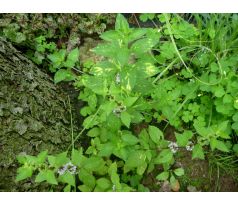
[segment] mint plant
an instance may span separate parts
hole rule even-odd
[[[172,187],[179,187],[178,178],[185,174],[185,170],[181,167],[175,167],[176,161],[175,155],[182,149],[192,152],[192,159],[205,159],[206,152],[212,152],[237,153],[237,144],[233,143],[232,134],[238,134],[238,98],[237,69],[238,63],[232,42],[235,38],[231,33],[236,32],[236,20],[230,25],[225,23],[234,16],[228,15],[218,21],[216,15],[207,22],[197,15],[193,15],[197,23],[192,24],[184,20],[181,16],[164,14],[158,15],[141,15],[143,21],[156,18],[161,23],[160,28],[130,28],[125,18],[120,14],[116,18],[115,30],[106,31],[99,36],[104,41],[91,51],[103,57],[101,61],[84,69],[81,75],[77,76],[71,70],[77,63],[79,53],[77,48],[67,53],[65,49],[57,50],[46,57],[53,63],[50,68],[55,74],[55,82],[57,83],[63,80],[73,80],[76,88],[80,90],[79,100],[85,101],[85,106],[79,111],[84,118],[82,131],[72,139],[71,147],[72,153],[65,152],[55,156],[49,155],[45,151],[36,157],[25,155],[17,159],[23,166],[18,169],[17,181],[23,180],[38,172],[35,181],[39,183],[44,181],[55,186],[60,183],[64,184],[64,191],[149,191],[142,182],[146,175],[156,172],[155,180],[162,181],[168,180]],[[169,125],[176,129],[175,142],[167,140],[160,125],[165,124],[164,130]],[[82,135],[86,135],[90,142],[88,147],[75,149],[74,144]],[[138,131],[134,130],[135,125],[142,128]],[[223,37],[228,44],[224,46]],[[225,31],[221,30],[225,27]]]

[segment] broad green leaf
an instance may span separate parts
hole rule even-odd
[[[127,166],[131,168],[143,166],[142,165],[145,163],[146,157],[145,151],[138,150],[136,151],[131,152],[131,153],[128,158],[125,164],[125,166]]]
[[[236,121],[236,122],[232,124],[232,129],[237,130],[238,130],[238,121]]]
[[[96,183],[101,189],[105,190],[109,189],[112,185],[111,181],[109,179],[105,178],[101,178],[97,180]]]
[[[103,159],[99,157],[92,157],[88,158],[88,159],[84,161],[83,166],[86,170],[91,171],[97,171],[100,167],[104,166],[105,163]]]
[[[46,180],[46,176],[47,174],[46,170],[43,170],[39,172],[35,179],[35,182],[38,183],[39,183]]]
[[[55,52],[55,53],[48,55],[48,57],[51,61],[53,63],[53,67],[56,68],[60,68],[61,65],[65,58],[66,54],[66,49],[62,49],[60,50]]]
[[[80,169],[79,176],[79,178],[84,184],[85,185],[91,189],[91,190],[95,187],[96,181],[95,177],[89,172],[88,171],[84,169]]]
[[[235,115],[233,115],[232,119],[237,122],[238,122],[238,112],[236,112]]]
[[[83,157],[82,150],[78,150],[74,149],[72,151],[72,157],[71,155],[72,163],[77,166],[81,166],[85,159],[86,161],[87,159],[84,155]]]
[[[17,182],[23,180],[32,176],[33,172],[33,168],[31,167],[21,167],[17,169],[17,173],[16,180]]]
[[[184,175],[184,169],[182,168],[178,168],[174,170],[175,175],[180,176]]]
[[[66,185],[63,191],[66,192],[70,192],[71,190],[71,186],[70,185]]]
[[[122,140],[128,145],[134,145],[138,143],[139,141],[139,139],[133,135],[129,133],[124,133],[126,134],[122,134]]]
[[[147,163],[145,161],[141,166],[137,167],[137,174],[142,176],[144,173],[147,167]]]
[[[128,63],[130,53],[128,48],[126,47],[120,47],[122,48],[118,48],[117,51],[116,56],[115,54],[116,58],[116,59],[120,65],[122,67]]]
[[[118,14],[116,19],[115,28],[116,31],[120,31],[124,33],[125,34],[127,34],[128,33],[130,29],[129,30],[129,25],[126,19],[122,14]]]
[[[78,186],[78,189],[82,192],[90,192],[93,190],[91,188],[85,185],[82,185]]]
[[[100,135],[100,129],[97,127],[93,127],[95,128],[90,129],[88,133],[86,134],[91,137],[96,137]]]
[[[115,55],[115,49],[112,47],[114,46],[108,43],[103,43],[105,44],[98,44],[97,47],[93,48],[92,50],[95,54],[107,57],[113,58]]]
[[[224,152],[229,152],[229,150],[225,143],[222,141],[218,140],[214,138],[213,137],[210,141],[210,145],[212,150],[217,149]]]
[[[80,49],[76,48],[71,51],[70,52],[67,57],[67,59],[65,63],[65,66],[69,68],[72,68],[79,59],[79,50]]]
[[[169,172],[167,171],[165,171],[156,176],[156,179],[159,180],[164,181],[168,179],[169,177]]]
[[[58,70],[55,74],[54,79],[55,84],[56,83],[58,83],[65,80],[68,81],[74,80],[75,78],[71,71],[63,69]]]
[[[131,116],[128,112],[124,111],[125,112],[122,112],[120,117],[122,122],[125,126],[129,128],[130,126],[131,120]]]
[[[82,78],[82,82],[84,86],[90,89],[97,94],[105,96],[107,93],[107,81],[106,79],[102,77],[98,77],[94,76],[84,75]]]
[[[105,144],[100,144],[98,147],[99,151],[98,156],[103,157],[108,157],[112,154],[116,147],[116,145],[110,142],[109,142]]]
[[[50,184],[57,185],[58,183],[55,177],[55,175],[53,171],[51,170],[46,170],[43,172],[43,176],[40,177],[43,177],[44,176],[46,181]],[[43,179],[39,177],[38,180]]]
[[[185,132],[181,134],[175,133],[177,144],[180,146],[186,146],[189,140],[192,138],[193,134],[191,131],[186,131],[188,130],[184,131]]]
[[[170,149],[166,149],[162,150],[156,158],[155,160],[155,164],[161,164],[170,163],[173,159],[173,154]]]
[[[140,55],[149,51],[159,42],[149,38],[143,38],[145,39],[140,39],[136,41],[136,42],[132,44],[131,49],[131,51],[135,53],[136,55]]]
[[[117,173],[117,166],[116,162],[115,162],[111,164],[108,170],[108,172],[110,176],[111,180],[113,184],[114,186],[115,184],[115,189],[116,191],[120,191],[121,189],[120,179],[118,174]]]
[[[37,159],[37,163],[40,164],[44,163],[48,154],[48,151],[42,151],[42,152],[38,154]]]
[[[160,129],[154,126],[149,126],[149,134],[151,138],[154,143],[158,144],[163,137],[163,134]]]
[[[123,70],[120,74],[121,81],[121,85],[123,89],[125,89],[128,93],[132,91],[136,84],[137,77],[136,72],[135,70]]]
[[[214,95],[215,95],[215,96],[220,98],[221,97],[225,94],[225,91],[223,87],[221,86],[217,86],[219,87],[216,87]]]
[[[110,41],[108,42],[115,41],[119,41],[117,40],[121,39],[122,36],[121,35],[118,31],[112,30],[108,31],[107,31],[101,34],[100,37],[102,39],[106,41]]]
[[[127,97],[124,101],[124,105],[127,107],[131,107],[136,101],[138,98],[139,97]]]
[[[129,42],[134,41],[142,37],[146,34],[147,30],[142,28],[134,28],[136,29],[131,29],[131,33],[129,34],[128,39]]]
[[[204,153],[202,148],[201,145],[197,144],[196,144],[193,149],[192,154],[192,159],[198,158],[199,159],[204,159]]]
[[[238,153],[238,144],[234,144],[233,149],[233,150],[237,155]]]
[[[65,183],[66,183],[74,187],[75,187],[75,176],[68,172],[63,173],[65,174],[59,176],[59,181]]]

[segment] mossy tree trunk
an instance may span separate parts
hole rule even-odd
[[[70,124],[66,117],[69,116],[67,98],[54,84],[49,76],[41,71],[41,70],[14,48],[11,44],[0,38],[0,125],[0,191],[40,191],[37,186],[28,179],[22,183],[15,183],[16,170],[17,168],[16,155],[23,152],[27,154],[36,154],[43,150],[47,150],[51,153],[62,151],[70,144]]]

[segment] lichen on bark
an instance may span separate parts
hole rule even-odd
[[[19,153],[36,154],[43,150],[47,150],[51,153],[55,153],[66,149],[70,142],[70,128],[67,98],[54,84],[50,77],[42,71],[18,51],[9,43],[0,37],[0,125],[0,191],[33,191],[34,189],[37,191],[44,190],[44,185],[35,189],[36,185],[31,182],[31,180],[26,180],[21,183],[16,183],[15,180],[17,166],[16,157]]]

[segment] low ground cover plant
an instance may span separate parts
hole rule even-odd
[[[104,41],[91,51],[102,57],[99,63],[87,65],[81,68],[80,75],[76,75],[72,68],[77,64],[79,53],[77,47],[68,53],[63,49],[47,56],[51,63],[50,70],[55,72],[55,84],[64,81],[73,81],[75,88],[80,90],[79,100],[85,101],[85,106],[79,111],[84,118],[82,131],[72,138],[72,142],[68,150],[57,155],[51,155],[44,151],[37,156],[19,155],[18,160],[21,166],[18,170],[17,181],[23,180],[29,177],[35,176],[35,183],[47,182],[53,186],[64,185],[63,191],[151,191],[143,183],[144,177],[152,172],[156,181],[169,181],[170,185],[175,192],[179,190],[179,178],[185,174],[184,167],[176,166],[176,156],[182,149],[191,154],[193,159],[205,159],[207,153],[214,152],[238,155],[237,137],[238,131],[238,76],[237,72],[238,62],[237,55],[238,37],[238,15],[227,14],[221,15],[192,15],[190,22],[175,14],[144,14],[140,16],[142,21],[149,19],[159,21],[155,28],[131,28],[123,15],[118,14],[115,25],[115,29],[104,32],[99,37]],[[168,140],[164,135],[164,131],[169,125],[176,129],[174,141]],[[74,143],[81,140],[82,135],[86,135],[89,140],[89,147],[75,147]],[[42,43],[44,39],[38,39]]]

